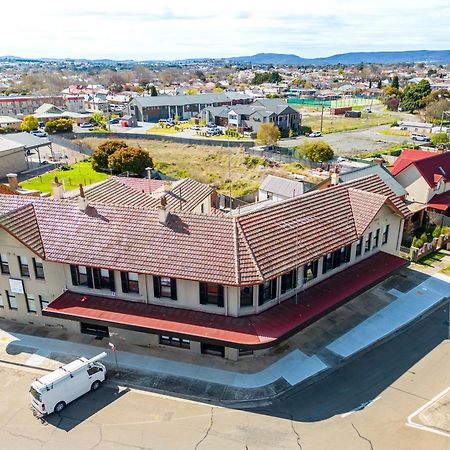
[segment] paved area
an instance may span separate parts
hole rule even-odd
[[[449,437],[407,426],[408,416],[448,387],[450,376],[450,341],[441,341],[448,336],[447,309],[442,309],[401,335],[366,354],[363,360],[356,361],[311,388],[290,394],[262,408],[250,411],[231,409],[176,399],[127,388],[109,381],[96,392],[88,394],[69,405],[61,414],[50,416],[42,422],[33,416],[29,408],[28,388],[31,381],[43,374],[42,370],[0,364],[0,433],[1,447],[7,449],[94,449],[105,450],[150,449],[156,450],[249,449],[310,449],[363,450],[373,449],[420,450],[448,450]]]

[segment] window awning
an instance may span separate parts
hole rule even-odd
[[[123,300],[104,296],[88,295],[67,291],[50,303],[43,311],[43,315],[141,332],[174,336],[197,341],[209,342],[230,347],[253,349],[270,347],[310,324],[331,310],[369,288],[406,264],[404,259],[382,252],[374,255],[298,294],[298,304],[295,304],[294,297],[259,314],[240,317],[232,317],[172,307],[167,307]]]

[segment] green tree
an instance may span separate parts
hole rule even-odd
[[[125,172],[130,172],[140,174],[144,172],[147,167],[153,167],[153,162],[148,152],[139,148],[129,147],[125,147],[117,150],[108,157],[108,166],[114,174],[119,174]]]
[[[260,145],[264,145],[273,146],[276,144],[280,137],[280,131],[278,127],[272,123],[262,123],[259,127],[257,134],[257,141]]]
[[[158,93],[155,86],[153,84],[150,89],[150,94],[153,98],[154,97],[158,95]]]
[[[278,83],[282,81],[282,78],[278,71],[272,71],[268,72],[256,73],[251,83],[251,84],[258,85],[265,83]]]
[[[38,129],[38,120],[35,116],[27,115],[29,116],[25,116],[20,126],[21,131],[23,131],[27,132]]]
[[[430,83],[426,80],[422,80],[418,83],[409,84],[405,89],[403,93],[401,105],[403,110],[408,111],[412,113],[417,109],[421,108],[425,106],[424,99],[430,94],[431,90]]]
[[[391,84],[390,86],[398,90],[399,88],[399,79],[398,75],[394,75],[392,79]]]
[[[101,169],[105,169],[108,168],[108,158],[119,149],[127,148],[128,146],[125,141],[119,140],[106,140],[104,143],[100,144],[94,152],[92,156],[92,165],[93,169],[97,171]]]
[[[59,118],[52,121],[47,122],[45,126],[45,131],[48,133],[55,133],[72,132],[73,130],[73,121],[70,119],[63,118]]]
[[[102,113],[93,113],[91,118],[90,121],[92,123],[96,126],[100,127],[101,128],[106,129],[107,119]]]
[[[303,147],[301,152],[304,156],[312,161],[317,162],[322,162],[330,160],[334,157],[334,153],[332,149],[326,142],[319,140],[312,142],[307,142]]]
[[[431,141],[434,146],[438,146],[440,144],[444,144],[450,142],[450,141],[449,137],[447,133],[441,132],[442,133],[438,133],[432,134],[431,139]]]

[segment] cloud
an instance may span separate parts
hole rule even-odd
[[[304,57],[319,57],[351,51],[430,49],[450,49],[448,26],[450,19],[450,2],[442,0],[423,2],[407,0],[378,0],[374,2],[323,0],[319,3],[285,0],[282,5],[275,5],[271,2],[259,2],[258,7],[247,4],[234,4],[232,9],[226,3],[212,2],[204,4],[173,0],[169,3],[134,0],[132,4],[122,2],[79,0],[75,2],[47,1],[46,7],[37,14],[34,0],[23,0],[19,3],[9,2],[2,6],[2,17],[15,17],[21,20],[4,20],[0,29],[2,46],[0,53],[32,57],[73,57],[131,59],[174,59],[196,57],[223,57],[268,52],[294,53]]]

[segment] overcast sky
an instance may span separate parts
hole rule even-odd
[[[127,1],[111,0],[80,0],[14,1],[8,0],[1,4],[0,39],[0,55],[12,55],[25,57],[145,59],[172,59],[198,57],[222,57],[250,55],[261,52],[292,53],[304,57],[319,57],[354,51],[450,49],[450,0],[330,0],[238,1],[134,0]]]

